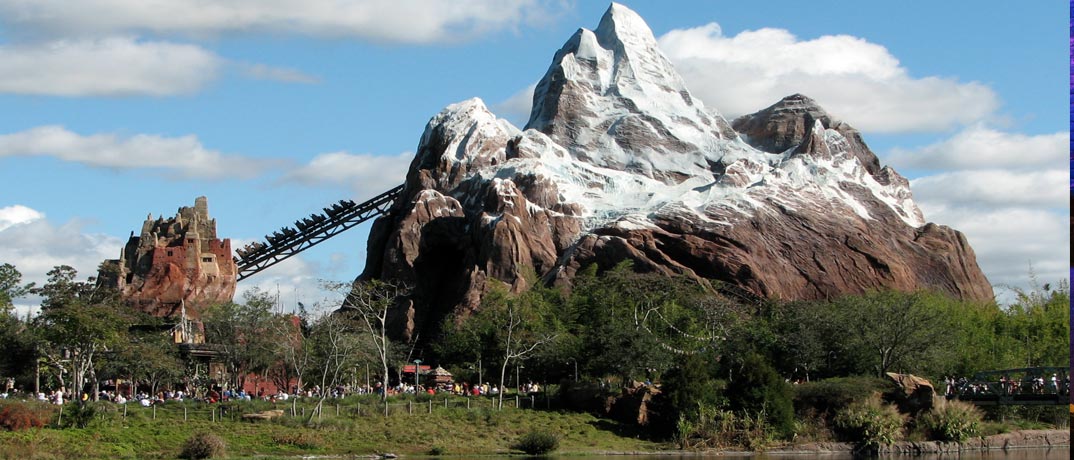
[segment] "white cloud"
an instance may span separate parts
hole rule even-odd
[[[16,205],[0,209],[0,213],[8,216],[35,216],[5,227],[0,227],[0,263],[11,263],[22,273],[24,282],[33,282],[40,286],[47,280],[47,272],[59,265],[67,265],[77,269],[80,280],[96,275],[98,266],[103,260],[118,258],[124,242],[117,238],[101,234],[84,233],[83,229],[84,223],[74,219],[58,226],[44,217],[42,212]],[[20,305],[35,305],[41,301],[37,297],[19,300]]]
[[[533,96],[537,83],[534,83],[519,91],[500,103],[495,104],[492,108],[495,113],[500,117],[506,119],[521,129],[528,121],[532,106]]]
[[[926,170],[972,169],[989,169],[998,168],[1022,170],[1061,166],[1069,151],[1069,132],[1030,136],[1018,133],[1003,132],[977,125],[970,127],[943,141],[916,149],[895,149],[885,158],[893,167]]]
[[[28,223],[37,220],[42,219],[46,216],[38,211],[28,207],[20,205],[14,205],[0,208],[0,232],[15,225]]]
[[[109,35],[117,33],[139,33],[201,35],[255,32],[286,33],[325,37],[355,37],[378,41],[405,43],[435,43],[465,40],[486,32],[512,28],[524,23],[540,20],[548,13],[538,0],[378,0],[349,1],[327,0],[232,0],[225,2],[208,2],[204,0],[58,0],[0,0],[0,20],[21,34],[54,35]]]
[[[964,170],[927,176],[911,181],[911,187],[917,202],[922,205],[929,203],[939,204],[945,207],[967,207],[992,209],[1006,207],[1058,208],[1066,206],[1068,199],[1065,188],[1069,175],[1066,171],[1058,170],[1030,171],[986,170]]]
[[[1030,266],[1042,283],[1047,282],[1054,285],[1056,281],[1070,278],[1068,273],[1070,243],[1068,214],[1028,208],[1012,208],[992,209],[968,207],[940,207],[927,203],[920,204],[929,220],[944,224],[963,232],[976,253],[979,265],[993,285],[1018,287],[1030,290]]]
[[[320,79],[296,69],[281,67],[275,67],[254,63],[239,64],[242,73],[248,77],[261,80],[270,80],[288,83],[313,84],[320,83]]]
[[[118,169],[151,168],[172,172],[184,178],[217,179],[228,177],[250,177],[261,171],[265,166],[254,159],[233,155],[226,155],[204,147],[195,136],[167,137],[145,134],[123,137],[112,134],[96,134],[85,136],[70,131],[61,126],[40,126],[21,132],[0,135],[0,156],[49,156],[90,166]]]
[[[41,44],[19,45],[0,45],[0,93],[63,96],[128,96],[135,95],[166,96],[196,92],[215,78],[222,60],[210,52],[193,45],[162,42],[140,41],[127,37],[113,37],[95,40],[61,40]]]
[[[335,152],[317,155],[307,164],[284,175],[281,181],[298,183],[306,185],[345,185],[351,187],[359,197],[365,198],[385,191],[404,182],[409,165],[413,158],[413,153],[405,152],[394,156],[363,154],[352,154],[344,152]]]
[[[673,30],[659,38],[660,47],[674,63],[695,95],[730,118],[757,111],[790,94],[803,93],[815,99],[830,113],[864,131],[882,132],[937,131],[982,120],[997,108],[997,97],[991,89],[977,82],[961,82],[952,78],[935,77],[913,78],[884,47],[859,38],[845,35],[826,36],[802,41],[786,30],[769,28],[742,32],[733,37],[724,37],[718,24],[711,23],[698,28]]]
[[[259,273],[248,280],[244,280],[237,285],[235,300],[241,302],[246,294],[257,290],[274,295],[279,294],[279,309],[284,312],[292,312],[296,310],[299,301],[311,310],[315,305],[321,305],[329,303],[325,299],[333,298],[335,293],[322,290],[320,274],[324,272],[324,267],[301,256],[293,256]]]
[[[951,138],[917,150],[897,150],[891,161],[901,166],[931,169],[956,168],[911,180],[911,190],[927,220],[950,226],[964,233],[975,252],[980,266],[993,285],[1031,289],[1030,267],[1041,283],[1053,283],[1068,278],[1070,240],[1069,225],[1069,196],[1065,193],[1069,174],[1059,151],[1067,136],[1063,133],[1035,136],[1006,133],[975,127],[959,133]],[[1009,292],[997,290],[1003,301],[1013,300]]]

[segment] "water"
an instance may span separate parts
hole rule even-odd
[[[550,460],[594,460],[602,457],[611,460],[705,460],[733,458],[762,460],[804,460],[808,459],[829,460],[854,459],[852,455],[844,453],[804,454],[761,453],[757,454],[738,453],[710,454],[685,454],[681,455],[672,453],[660,455],[624,455],[602,456],[598,455],[578,456],[560,456],[546,457]],[[951,454],[898,455],[882,456],[883,459],[929,460],[1065,460],[1071,459],[1069,447],[1046,449],[1015,449],[1007,451],[998,450],[982,451],[973,451]],[[284,457],[273,457],[259,456],[245,458],[261,460],[295,460],[303,458],[316,459],[337,459],[368,458],[366,457],[302,456]],[[483,460],[517,460],[523,457],[491,456],[474,456],[473,458]],[[470,458],[465,456],[450,456],[444,458],[455,459]]]

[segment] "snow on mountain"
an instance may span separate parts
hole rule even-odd
[[[810,98],[794,94],[756,113],[729,122],[691,95],[677,72],[659,50],[650,30],[636,12],[612,3],[595,30],[579,29],[554,56],[550,67],[535,89],[531,116],[523,131],[496,116],[477,98],[450,105],[430,120],[421,138],[403,193],[387,216],[377,219],[370,236],[365,278],[393,278],[416,286],[411,301],[393,316],[403,337],[436,326],[446,313],[476,309],[490,279],[501,280],[517,291],[526,288],[525,267],[532,268],[545,279],[568,284],[576,269],[593,262],[605,267],[624,259],[634,260],[636,269],[725,281],[762,297],[817,298],[883,287],[902,289],[937,288],[964,298],[989,299],[993,293],[964,237],[955,230],[926,223],[912,199],[908,181],[880,163],[853,127],[830,116]]]

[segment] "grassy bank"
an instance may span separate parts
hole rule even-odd
[[[312,402],[304,401],[296,405],[254,402],[217,406],[172,403],[158,407],[155,412],[150,408],[128,406],[125,415],[121,406],[98,404],[94,415],[86,420],[85,426],[62,428],[48,427],[16,432],[0,431],[0,458],[176,458],[185,440],[195,433],[210,432],[224,439],[231,455],[366,455],[387,452],[399,454],[485,454],[510,452],[510,445],[528,431],[552,432],[560,438],[560,453],[578,453],[612,451],[659,450],[667,445],[640,439],[632,428],[586,414],[543,409],[518,409],[510,407],[500,411],[476,404],[466,409],[464,400],[449,400],[446,409],[443,400],[434,400],[431,413],[427,401],[397,401],[387,417],[373,402],[356,398],[339,405],[339,416],[334,401],[329,401],[320,418],[308,416],[314,412]],[[242,421],[241,414],[273,408],[284,409],[285,416],[276,420],[252,422]],[[73,417],[69,408],[66,415],[71,424]],[[298,416],[289,415],[293,406]],[[229,407],[222,415],[221,407]]]

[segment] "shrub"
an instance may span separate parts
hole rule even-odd
[[[559,441],[558,437],[550,433],[538,431],[531,431],[519,438],[511,447],[521,451],[529,455],[544,455],[556,450],[559,446]]]
[[[862,402],[854,403],[837,413],[834,422],[837,432],[847,440],[858,443],[859,447],[874,450],[883,445],[890,445],[900,438],[906,419],[894,406],[882,403],[878,396],[873,396]]]
[[[446,451],[443,447],[439,446],[433,446],[428,450],[427,454],[430,456],[440,456],[445,455]]]
[[[761,355],[751,354],[744,359],[741,371],[728,385],[725,393],[732,409],[750,418],[762,418],[766,426],[771,428],[775,434],[784,439],[790,439],[794,434],[794,412],[791,387]]]
[[[196,433],[184,443],[182,450],[180,454],[180,458],[191,459],[203,459],[219,457],[224,455],[226,448],[225,442],[217,436],[210,433]]]
[[[61,427],[66,428],[86,428],[94,419],[97,415],[97,410],[93,403],[85,402],[79,403],[77,402],[66,405],[62,414],[62,419],[59,420]]]
[[[973,404],[959,401],[947,401],[921,416],[918,421],[926,429],[930,439],[941,441],[952,441],[961,442],[981,432],[983,415]]]
[[[750,450],[764,450],[774,441],[775,431],[760,414],[740,413],[701,406],[697,410],[698,415],[696,423],[688,420],[682,416],[676,426],[677,430],[674,440],[680,449],[707,449],[744,448]]]
[[[882,392],[890,386],[887,381],[873,377],[841,377],[803,383],[794,386],[794,404],[797,413],[801,415],[814,414],[824,416],[831,416],[838,410],[849,406],[854,403],[864,401],[877,392]]]
[[[0,426],[10,431],[19,431],[34,428],[39,428],[45,426],[51,418],[51,411],[49,406],[34,403],[16,402],[6,402],[0,403]]]
[[[323,439],[315,433],[303,430],[303,431],[290,432],[272,435],[273,442],[279,445],[287,445],[302,449],[317,449],[323,447],[324,443]]]

